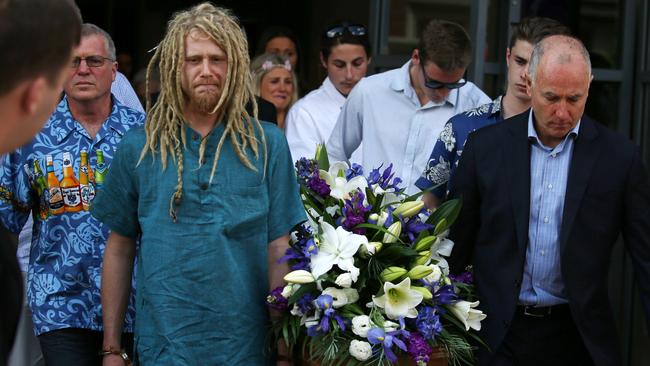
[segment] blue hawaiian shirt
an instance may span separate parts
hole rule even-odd
[[[459,114],[449,119],[442,130],[426,165],[425,169],[415,185],[422,190],[428,189],[440,199],[444,199],[448,190],[448,185],[456,169],[466,141],[470,133],[480,128],[503,121],[501,104],[502,96],[498,96],[494,101]]]
[[[97,160],[96,150],[102,149],[105,163],[110,166],[116,148],[122,137],[129,129],[144,125],[145,114],[126,107],[113,98],[112,112],[93,140],[81,124],[74,119],[69,109],[67,98],[64,98],[50,117],[44,127],[34,139],[11,154],[4,156],[0,164],[0,220],[11,231],[19,233],[31,212],[34,219],[28,274],[28,300],[32,313],[35,335],[63,328],[81,328],[102,331],[100,288],[103,252],[110,230],[91,215],[89,211],[69,212],[53,215],[49,210],[49,190],[38,190],[33,177],[35,171],[33,163],[35,159],[47,181],[46,155],[52,155],[54,171],[59,182],[63,177],[62,168],[63,152],[71,152],[75,177],[79,180],[80,151],[87,150],[90,168],[95,171]],[[133,296],[127,311],[124,331],[132,333],[135,317]]]

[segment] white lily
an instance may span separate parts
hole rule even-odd
[[[482,310],[474,309],[479,305],[479,301],[474,302],[470,302],[461,300],[451,305],[449,309],[464,325],[468,332],[470,328],[479,331],[481,328],[481,321],[488,316],[480,311]]]
[[[377,297],[373,297],[373,301],[378,307],[383,308],[388,318],[395,320],[403,317],[414,318],[416,317],[418,313],[415,307],[421,303],[423,299],[423,295],[419,292],[410,288],[411,284],[411,280],[407,277],[403,281],[396,285],[390,282],[384,282],[384,295]]]
[[[311,258],[312,274],[315,279],[326,273],[336,264],[342,270],[350,272],[354,282],[359,274],[359,269],[354,266],[354,261],[353,257],[361,245],[368,244],[368,239],[364,236],[352,233],[347,231],[341,227],[334,228],[328,222],[321,222],[322,235],[318,253]]]
[[[431,254],[431,259],[435,260],[438,266],[442,269],[444,274],[447,275],[449,266],[445,258],[450,256],[453,250],[454,242],[447,238],[448,230],[437,236],[436,241],[432,245],[430,250]]]
[[[348,181],[345,177],[345,172],[348,168],[348,165],[344,162],[336,162],[331,164],[328,172],[320,169],[319,174],[320,178],[324,179],[331,189],[330,196],[339,199],[350,199],[350,193],[360,189],[363,193],[368,186],[366,178],[362,176],[356,176]]]

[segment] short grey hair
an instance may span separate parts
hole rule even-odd
[[[583,58],[587,66],[588,75],[591,76],[592,72],[589,53],[583,43],[578,39],[574,37],[565,35],[557,35],[544,38],[534,46],[528,67],[528,75],[533,83],[535,80],[537,69],[541,59],[546,52],[553,47],[563,46],[565,50],[568,50],[569,52],[564,51],[558,55],[560,62],[568,63],[571,59],[571,55],[570,51],[577,51]]]
[[[105,42],[107,57],[114,61],[116,60],[116,50],[115,45],[110,35],[106,31],[95,25],[91,23],[83,23],[81,30],[81,38],[97,35],[102,36],[105,40]]]

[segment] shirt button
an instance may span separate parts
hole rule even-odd
[[[540,253],[541,256],[544,256],[545,255],[545,251],[543,250],[541,250]]]
[[[203,183],[200,185],[200,189],[202,190],[206,190],[208,189],[208,185],[207,183]]]
[[[192,140],[196,141],[197,139],[198,141],[198,135],[196,134],[192,134]]]
[[[548,223],[549,222],[549,218],[547,217],[546,217],[543,219],[544,223]]]
[[[550,191],[553,187],[553,186],[554,185],[550,184],[547,186]]]

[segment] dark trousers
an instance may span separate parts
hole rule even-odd
[[[71,365],[80,366],[101,366],[103,357],[98,354],[102,349],[103,332],[74,328],[66,328],[45,333],[38,336],[39,341],[46,366],[67,366]],[[122,336],[122,344],[129,356],[133,355],[133,333],[124,333]]]
[[[573,321],[568,305],[560,305],[553,308],[551,313],[543,316],[533,316],[524,314],[523,307],[518,307],[510,328],[501,346],[497,349],[490,362],[484,363],[493,366],[535,366],[540,365],[569,366],[590,366],[594,364]]]

